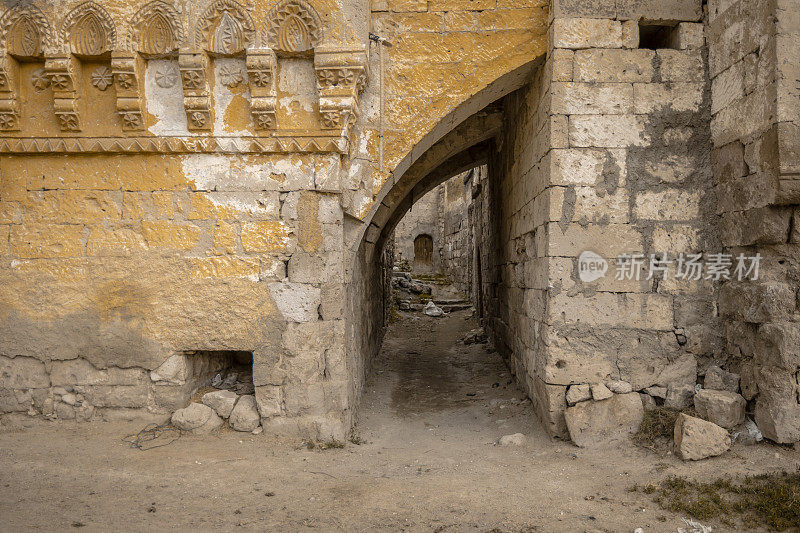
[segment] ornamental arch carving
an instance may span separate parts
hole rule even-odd
[[[206,9],[201,17],[195,30],[195,45],[209,53],[226,56],[241,54],[249,47],[255,45],[257,33],[251,16],[243,6],[233,0],[214,0]]]
[[[88,1],[79,5],[68,14],[62,26],[61,39],[63,44],[70,47],[71,52],[77,55],[90,56],[98,56],[112,51],[116,45],[116,29],[113,21],[107,12],[99,5],[92,1]]]
[[[42,56],[45,49],[52,45],[52,27],[42,12],[35,6],[31,4],[25,5],[18,4],[5,12],[0,20],[0,48],[13,55],[20,58],[33,58]]]
[[[319,46],[322,40],[322,25],[320,17],[316,10],[309,4],[302,0],[284,0],[276,6],[270,12],[264,38],[269,47],[276,51],[290,53],[300,53],[309,51]]]
[[[146,55],[159,56],[176,52],[185,42],[186,38],[185,31],[178,12],[171,4],[162,0],[155,0],[143,6],[136,14],[131,21],[131,26],[127,36],[126,47],[130,50],[134,50]]]

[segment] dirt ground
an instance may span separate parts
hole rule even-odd
[[[656,482],[672,474],[707,480],[725,473],[739,474],[798,469],[800,453],[768,444],[736,447],[723,457],[687,464],[670,455],[647,452],[630,445],[604,450],[584,450],[547,436],[498,355],[487,352],[485,345],[465,346],[457,342],[475,324],[466,311],[437,319],[409,313],[392,326],[367,386],[356,431],[363,444],[347,443],[343,449],[309,450],[299,442],[288,443],[227,430],[213,436],[185,436],[168,446],[147,451],[134,450],[120,439],[141,429],[142,423],[77,423],[28,420],[9,424],[0,434],[0,530],[154,531],[159,530],[357,531],[634,531],[675,531],[684,524],[680,517],[661,510],[642,492],[630,493],[628,487]],[[506,448],[494,445],[499,436],[519,432],[528,436],[526,447]],[[714,523],[714,532],[726,529]]]

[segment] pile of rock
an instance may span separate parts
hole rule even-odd
[[[231,427],[236,431],[261,433],[260,418],[254,393],[254,386],[251,372],[233,369],[223,373],[218,373],[210,380],[210,385],[218,390],[204,394],[201,399],[202,403],[192,403],[188,406],[173,413],[172,424],[182,430],[198,434],[206,434],[222,426],[226,419]]]
[[[90,420],[94,414],[95,409],[81,393],[71,386],[64,387],[52,387],[52,398],[44,399],[43,412],[48,418],[67,420],[75,419],[86,420]]]
[[[234,371],[229,371],[223,379],[223,374],[216,374],[211,381],[210,385],[215,388],[221,390],[231,390],[240,395],[254,394],[254,389],[252,376],[252,372]]]
[[[686,460],[695,460],[722,454],[730,448],[732,440],[740,438],[750,443],[761,440],[761,435],[753,421],[746,418],[746,399],[740,392],[740,376],[713,365],[707,369],[702,384],[698,384],[697,362],[693,356],[687,355],[676,360],[661,371],[652,384],[637,391],[630,382],[609,379],[603,383],[570,385],[566,392],[567,409],[565,413],[567,428],[574,443],[581,446],[605,443],[625,437],[637,429],[642,420],[644,411],[658,405],[679,410],[694,407],[699,419],[682,413],[675,424],[674,433],[675,453]]]
[[[417,295],[422,294],[432,295],[432,287],[419,281],[413,279],[410,273],[404,272],[398,272],[393,272],[392,287],[396,290],[406,291]]]
[[[182,430],[198,434],[207,434],[221,427],[226,419],[234,430],[244,432],[260,433],[260,417],[254,395],[244,395],[240,396],[229,390],[218,390],[203,395],[201,403],[192,403],[188,406],[175,412],[172,416],[172,424]]]

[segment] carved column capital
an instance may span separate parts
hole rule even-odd
[[[19,131],[20,129],[19,83],[17,79],[18,75],[18,66],[15,60],[3,52],[0,56],[0,131]]]
[[[360,45],[346,48],[328,47],[321,47],[316,50],[314,58],[317,83],[320,94],[320,104],[321,124],[323,129],[342,130],[342,136],[348,136],[350,126],[355,122],[358,112],[359,98],[365,87],[367,78],[368,66],[365,47]]]
[[[275,76],[276,60],[274,52],[268,48],[261,48],[257,49],[248,49],[246,63],[250,85],[251,101],[251,112],[257,130],[270,130],[276,128],[276,110]]]
[[[80,64],[71,54],[65,53],[56,53],[45,57],[45,71],[50,80],[54,99],[54,111],[62,131],[67,132],[76,132],[82,129],[78,108],[78,103],[80,91]]]
[[[179,66],[184,96],[184,104],[189,130],[202,131],[207,131],[213,128],[210,106],[210,93],[207,75],[209,61],[207,55],[203,53],[185,52],[179,53]]]
[[[112,54],[111,66],[117,97],[117,111],[121,119],[123,130],[128,131],[137,131],[145,129],[142,113],[142,93],[141,74],[143,70],[142,61],[135,52],[125,51],[119,51]]]

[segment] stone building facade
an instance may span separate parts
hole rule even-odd
[[[568,436],[568,389],[621,380],[633,391],[692,388],[712,361],[741,376],[741,391],[765,436],[780,443],[800,441],[800,414],[797,223],[800,135],[800,7],[797,0],[594,0],[160,0],[2,1],[0,38],[0,411],[88,418],[134,417],[168,412],[183,403],[221,354],[251,353],[255,394],[265,433],[343,437],[354,423],[366,371],[383,335],[387,310],[385,246],[411,203],[453,176],[484,164],[487,171],[471,184],[469,219],[474,231],[472,287],[490,333],[553,436]],[[621,254],[685,253],[762,255],[759,279],[614,278]],[[581,255],[588,251],[609,263],[609,275],[589,282],[581,278]],[[83,395],[81,406],[62,405],[60,391],[69,387]],[[610,401],[631,401],[622,387]]]

